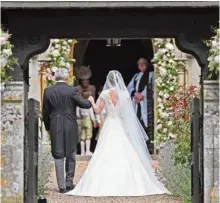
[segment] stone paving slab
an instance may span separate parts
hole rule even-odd
[[[58,190],[56,181],[55,170],[53,170],[53,172],[51,176],[51,181],[48,185],[49,189],[48,190],[48,194],[47,199],[49,203],[181,203],[181,202],[178,198],[168,195],[156,195],[152,196],[132,197],[83,197],[71,196],[67,196],[64,194],[60,194]],[[88,163],[89,162],[84,160],[82,161],[77,161],[76,172],[74,181],[76,185],[76,183],[80,178],[85,170]]]

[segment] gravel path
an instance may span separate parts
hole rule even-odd
[[[55,171],[52,174],[51,181],[48,185],[49,189],[48,190],[48,194],[47,199],[49,203],[182,203],[178,199],[169,195],[156,195],[152,196],[134,197],[83,197],[71,196],[67,196],[58,192],[56,180]],[[77,164],[76,168],[75,181],[75,185],[83,173],[88,163],[88,161],[78,161]]]

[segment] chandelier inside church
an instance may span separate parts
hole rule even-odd
[[[108,40],[107,38],[107,42],[106,46],[121,46],[121,39],[115,38],[109,38]]]

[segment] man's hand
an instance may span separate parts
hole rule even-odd
[[[135,98],[135,103],[138,104],[139,104],[141,100],[140,100],[137,98]]]
[[[137,92],[133,95],[135,96],[135,100],[138,99],[138,100],[142,100],[144,97],[141,93]]]
[[[100,122],[98,124],[99,129],[100,128],[101,128],[103,124]]]
[[[93,97],[91,96],[87,99],[92,103],[90,104],[94,104],[95,102]]]

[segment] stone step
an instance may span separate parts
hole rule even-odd
[[[76,160],[79,161],[89,161],[90,160],[92,156],[90,155],[86,155],[80,156],[82,155],[76,155]],[[157,160],[157,155],[156,154],[152,154],[151,156],[152,160]]]

